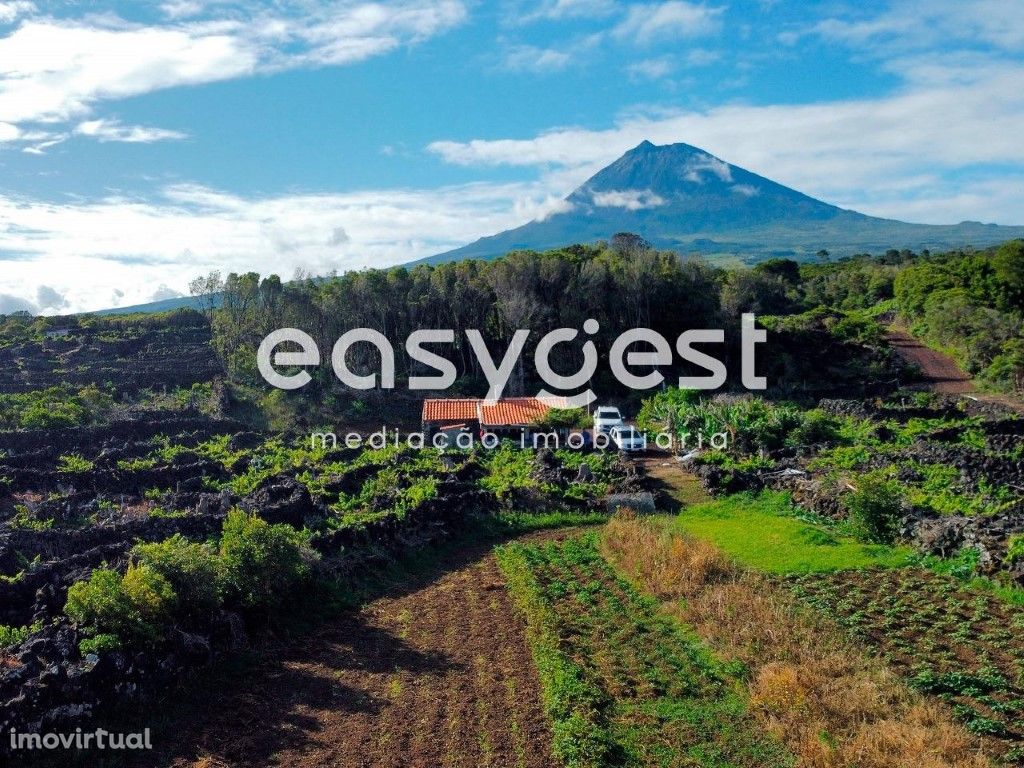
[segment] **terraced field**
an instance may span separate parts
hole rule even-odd
[[[281,654],[269,654],[234,686],[219,689],[214,696],[198,691],[188,703],[187,713],[163,739],[160,751],[139,764],[183,766],[376,766],[459,767],[498,766],[542,768],[552,765],[550,726],[542,710],[538,680],[526,647],[523,623],[517,618],[488,545],[468,544],[446,555],[443,564],[419,574],[358,611],[330,622]]]
[[[881,653],[888,664],[911,682],[911,686],[946,701],[971,732],[1000,742],[992,748],[1009,761],[1024,759],[1024,610],[1024,605],[1013,605],[984,590],[971,587],[953,577],[919,569],[842,571],[834,574],[794,577],[790,585],[796,594]]]
[[[130,393],[149,388],[188,386],[195,382],[209,383],[224,372],[212,348],[209,323],[199,312],[182,312],[166,317],[124,319],[106,318],[101,323],[92,318],[84,322],[71,318],[66,336],[37,340],[25,338],[0,346],[0,393],[27,392],[59,385],[70,387],[116,383],[119,393]]]
[[[598,552],[594,534],[559,542],[529,545],[513,544],[499,550],[498,558],[520,611],[528,618],[531,647],[540,672],[546,706],[554,724],[554,749],[567,766],[672,766],[683,765],[782,766],[790,761],[780,743],[758,734],[741,698],[733,690],[729,672],[696,640],[658,610],[657,603],[641,595],[611,569]]]
[[[101,387],[32,389],[0,396],[0,458],[0,729],[72,728],[115,705],[147,700],[173,688],[194,671],[276,638],[289,624],[288,608],[302,612],[329,598],[332,585],[349,583],[365,569],[485,523],[518,530],[595,517],[600,497],[613,488],[636,484],[615,456],[512,450],[445,452],[391,446],[349,449],[311,445],[308,434],[257,431],[226,414],[218,384],[203,384],[206,368],[181,366],[181,387],[158,392],[113,384],[112,395]],[[136,363],[118,358],[121,380],[135,379]],[[495,749],[513,749],[511,740],[494,738]],[[34,342],[38,358],[50,342]],[[454,673],[444,685],[466,682]]]

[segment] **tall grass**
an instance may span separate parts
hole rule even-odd
[[[741,664],[747,669],[746,682],[753,710],[765,730],[777,736],[797,757],[799,768],[938,768],[942,766],[989,766],[972,737],[954,721],[944,705],[928,701],[901,683],[883,664],[846,638],[839,628],[797,604],[794,597],[766,577],[738,568],[713,546],[669,529],[659,520],[621,514],[610,521],[602,534],[602,553],[640,586],[663,600],[665,609],[690,626],[723,658]]]

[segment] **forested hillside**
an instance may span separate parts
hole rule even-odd
[[[223,309],[213,315],[214,343],[230,374],[241,382],[256,382],[255,349],[266,333],[286,325],[308,331],[324,351],[346,330],[364,326],[382,331],[397,352],[398,378],[414,372],[403,352],[406,336],[416,328],[452,328],[456,333],[451,355],[459,373],[458,391],[482,395],[481,371],[465,340],[465,329],[480,329],[491,348],[504,351],[517,327],[533,331],[522,357],[529,360],[539,337],[557,327],[581,328],[585,318],[598,319],[601,328],[594,341],[605,352],[615,337],[629,327],[649,327],[673,341],[684,329],[723,328],[727,335],[726,357],[734,356],[741,312],[755,312],[774,333],[762,361],[776,393],[844,384],[840,375],[853,350],[831,347],[832,343],[878,341],[881,332],[875,316],[896,310],[926,342],[951,351],[965,367],[995,389],[1021,388],[1024,363],[1022,332],[1024,241],[1012,241],[997,249],[939,254],[892,251],[831,261],[823,250],[817,263],[802,265],[787,259],[767,260],[750,269],[721,269],[702,260],[652,248],[636,235],[620,234],[607,243],[574,246],[545,252],[519,251],[493,261],[471,261],[353,272],[324,280],[302,279],[284,283],[275,276],[229,275],[223,281],[215,274],[197,284],[197,292],[223,295]],[[824,332],[833,365],[808,365],[806,346],[795,356],[792,348]],[[522,364],[510,383],[510,394],[526,393],[535,384]],[[572,345],[562,345],[552,358],[555,369],[575,370]],[[328,366],[318,370],[311,391],[338,391]],[[363,348],[350,363],[354,370],[373,370],[376,353]],[[595,384],[614,391],[617,385],[609,376]]]
[[[915,263],[900,271],[895,280],[895,295],[900,312],[910,320],[913,332],[930,344],[951,353],[969,373],[978,375],[989,384],[1002,389],[1024,389],[1024,241],[1014,240],[994,250],[969,254],[955,253]]]

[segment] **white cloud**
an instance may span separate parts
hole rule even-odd
[[[163,25],[135,25],[109,15],[74,21],[32,16],[0,41],[0,123],[59,122],[89,115],[97,102],[120,99],[176,86],[200,84],[246,76],[258,72],[309,66],[342,65],[362,60],[436,35],[463,21],[466,11],[460,0],[411,0],[407,2],[377,3],[332,2],[313,6],[299,2],[248,7],[251,18],[243,22],[225,10],[223,15]],[[295,14],[279,15],[280,8],[290,5]]]
[[[950,199],[965,192],[963,172],[984,165],[1024,165],[1024,142],[1019,141],[1019,127],[1024,124],[1024,65],[989,63],[981,69],[961,68],[943,78],[934,71],[929,79],[919,78],[893,94],[873,99],[855,99],[795,105],[724,105],[700,111],[679,111],[628,115],[608,129],[562,128],[541,133],[533,138],[434,142],[427,148],[451,163],[469,166],[556,167],[567,191],[644,139],[660,144],[686,141],[730,162],[830,202],[886,213],[871,201],[893,201],[895,185],[910,181],[897,195],[904,201]],[[1006,187],[981,188],[977,197],[959,197],[966,206],[957,217],[1024,225],[1019,189],[1014,197]],[[912,209],[918,222],[949,223],[949,206],[922,204]]]
[[[899,188],[870,195],[852,193],[847,204],[867,214],[889,218],[930,223],[956,223],[966,220],[1024,225],[1024,217],[1020,203],[1020,192],[1024,187],[1024,171],[1003,178],[975,180],[957,184],[934,182],[910,189],[908,194]]]
[[[182,297],[185,294],[162,283],[150,296],[148,300],[153,302]]]
[[[644,44],[660,39],[688,38],[711,34],[720,28],[723,8],[691,3],[680,0],[667,0],[666,2],[634,5],[630,7],[625,19],[613,29],[612,33],[616,38],[632,40]]]
[[[262,26],[259,37],[269,44],[285,47],[276,51],[270,62],[286,68],[304,65],[322,66],[348,64],[390,51],[404,44],[419,42],[448,30],[467,19],[467,11],[461,0],[410,0],[390,4],[369,2],[355,4],[337,1],[310,7],[299,2],[298,6],[318,8],[306,18],[290,19],[270,18]],[[297,52],[291,49],[296,46],[301,49]]]
[[[4,293],[0,293],[0,315],[9,314],[21,311],[27,311],[34,314],[38,312],[38,308],[31,302],[21,297]]]
[[[475,139],[465,142],[441,140],[430,143],[427,149],[453,164],[468,166],[474,165],[493,166],[505,165],[522,166],[532,166],[552,163],[558,165],[581,165],[594,162],[597,155],[607,155],[596,150],[593,142],[603,134],[583,129],[561,129],[545,133],[533,139],[507,139],[489,140]],[[586,147],[575,147],[566,139],[575,134],[587,140]],[[621,146],[621,139],[614,141],[616,147]]]
[[[616,10],[616,2],[612,0],[544,0],[530,11],[522,12],[516,16],[515,21],[521,24],[531,23],[540,20],[557,20],[569,18],[591,18],[607,16]]]
[[[940,45],[947,49],[962,43],[983,43],[1010,51],[1024,50],[1024,4],[1010,0],[897,0],[886,10],[876,15],[857,14],[845,17],[831,17],[812,24],[801,33],[789,34],[784,40],[793,43],[802,34],[810,34],[856,46],[883,45],[892,53]]]
[[[110,119],[98,119],[79,123],[74,130],[74,133],[96,139],[101,142],[148,143],[167,140],[175,140],[187,138],[187,134],[177,131],[158,128],[134,125],[122,125],[118,120]]]
[[[649,190],[613,190],[601,192],[592,192],[591,199],[596,207],[615,207],[633,211],[663,206],[666,202],[663,198]]]
[[[519,201],[514,208],[517,216],[517,225],[531,220],[543,221],[555,214],[568,213],[575,209],[575,205],[570,201],[559,195],[549,193],[538,199],[526,198]]]
[[[22,151],[26,153],[40,155],[45,154],[46,150],[63,142],[68,138],[68,134],[62,133],[38,132],[22,133],[21,139],[32,143],[23,147]]]
[[[571,207],[546,181],[530,183],[474,184],[424,190],[406,189],[248,198],[201,186],[180,184],[166,188],[159,200],[147,201],[113,197],[99,201],[55,203],[0,195],[0,260],[3,264],[4,291],[33,305],[40,285],[48,285],[55,275],[75,275],[75,283],[61,288],[72,312],[99,308],[112,296],[120,306],[151,301],[154,285],[182,292],[190,278],[210,270],[275,272],[287,277],[300,267],[313,274],[402,263],[462,245],[475,239]]]
[[[0,24],[10,24],[18,18],[32,13],[36,11],[36,7],[34,3],[27,0],[13,0],[6,2],[0,2]]]
[[[40,309],[47,309],[60,310],[70,305],[66,299],[63,294],[50,286],[45,285],[41,285],[37,288],[36,299],[36,303]]]
[[[731,169],[727,163],[709,154],[703,153],[694,157],[689,161],[684,169],[684,178],[691,182],[700,184],[704,183],[704,173],[708,172],[722,182],[732,182]]]
[[[172,19],[176,19],[185,18],[198,15],[205,9],[207,3],[202,0],[173,0],[159,4],[160,8],[166,16]]]
[[[572,57],[568,52],[551,49],[543,49],[528,45],[522,45],[511,48],[505,55],[504,64],[505,68],[514,71],[529,71],[539,73],[545,73],[563,70],[570,62]]]
[[[0,42],[0,120],[16,123],[27,121],[60,121],[88,113],[95,101],[123,98],[177,85],[202,83],[252,73],[257,63],[256,52],[235,36],[219,31],[120,26],[103,28],[46,20],[27,22]]]
[[[722,55],[719,52],[702,48],[696,48],[687,52],[684,59],[685,63],[688,67],[701,67],[709,65],[720,60]]]
[[[631,77],[638,78],[645,78],[654,80],[662,78],[671,72],[674,68],[674,64],[672,58],[667,56],[662,57],[642,60],[631,64],[626,67],[627,72]]]

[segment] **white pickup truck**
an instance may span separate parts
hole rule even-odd
[[[624,426],[624,421],[620,412],[617,408],[608,406],[600,406],[594,411],[593,424],[595,434],[604,433],[610,433],[613,427]]]

